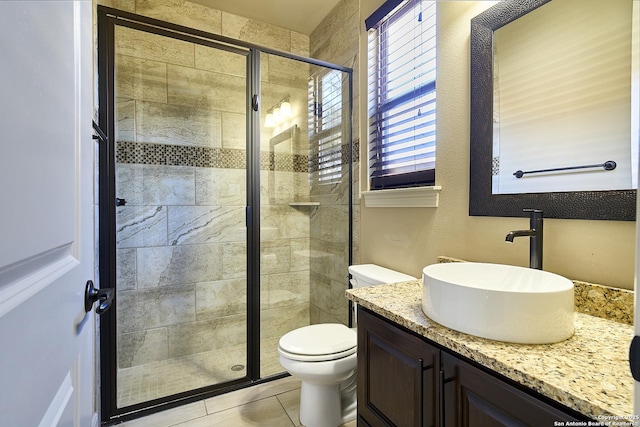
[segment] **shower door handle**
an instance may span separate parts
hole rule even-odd
[[[92,308],[95,302],[99,303],[95,310],[96,314],[100,315],[109,310],[113,302],[114,294],[112,288],[101,289],[95,288],[92,280],[88,280],[85,285],[84,302],[85,313],[88,313]]]

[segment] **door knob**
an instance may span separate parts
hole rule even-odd
[[[109,309],[112,304],[114,295],[112,288],[100,289],[95,288],[92,280],[87,280],[85,288],[85,293],[84,304],[85,312],[88,313],[92,308],[95,302],[99,303],[95,310],[96,314],[100,315]]]

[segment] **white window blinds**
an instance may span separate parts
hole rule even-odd
[[[343,77],[341,72],[336,70],[316,72],[309,80],[309,133],[311,145],[312,158],[317,158],[317,182],[321,184],[334,184],[341,181],[342,175],[342,150],[343,92]]]
[[[435,178],[436,114],[436,0],[408,0],[403,2],[379,20],[373,18],[376,13],[365,22],[372,27],[369,32],[368,76],[369,126],[369,161],[371,188],[376,189],[434,184]]]

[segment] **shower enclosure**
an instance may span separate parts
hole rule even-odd
[[[284,374],[277,355],[277,340],[286,332],[308,324],[331,321],[349,324],[349,309],[343,292],[348,286],[347,267],[351,261],[351,70],[164,22],[100,6],[98,12],[99,123],[110,138],[99,146],[99,270],[101,288],[116,288],[115,308],[100,318],[102,421],[126,418],[228,391]]]

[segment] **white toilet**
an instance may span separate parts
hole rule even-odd
[[[286,334],[280,339],[278,348],[280,363],[292,376],[301,380],[300,420],[305,427],[335,427],[355,419],[356,413],[356,391],[357,337],[356,330],[340,324],[317,324],[296,329]],[[402,273],[372,264],[349,266],[348,270],[352,276],[351,283],[354,288],[406,281],[417,279]],[[354,323],[356,321],[354,304]]]

